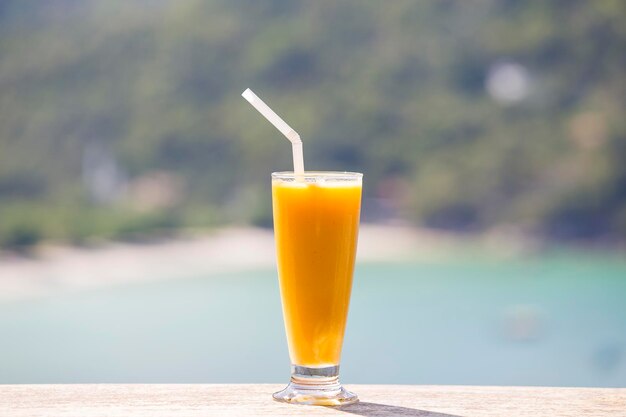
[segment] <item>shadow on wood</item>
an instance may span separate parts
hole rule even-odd
[[[359,403],[333,408],[344,412],[367,417],[402,416],[425,417],[462,417],[460,416],[424,410],[376,403],[364,402],[357,402]]]

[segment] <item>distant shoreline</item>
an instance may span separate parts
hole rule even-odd
[[[172,279],[182,279],[190,277],[275,267],[275,254],[273,234],[271,230],[251,227],[228,227],[193,235],[146,243],[133,243],[111,242],[92,247],[82,247],[54,244],[43,244],[32,257],[4,254],[0,259],[0,301],[30,298],[137,282]],[[479,237],[461,235],[411,227],[404,225],[378,225],[366,224],[361,226],[357,258],[357,262],[433,261],[459,256],[472,257],[486,252],[496,258],[513,258],[541,252],[542,242],[505,233],[496,233]]]

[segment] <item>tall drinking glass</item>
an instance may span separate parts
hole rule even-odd
[[[291,403],[322,405],[342,405],[358,401],[357,396],[343,388],[339,382],[339,365],[351,292],[359,223],[362,183],[362,174],[346,172],[306,172],[298,177],[292,172],[278,172],[272,174],[272,194],[274,226],[283,314],[292,368],[291,381],[285,389],[272,395],[276,400]]]

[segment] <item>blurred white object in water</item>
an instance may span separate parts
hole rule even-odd
[[[504,324],[504,329],[505,337],[513,341],[524,342],[536,340],[540,336],[541,324],[541,312],[537,307],[530,305],[514,305],[506,312]]]
[[[523,66],[514,62],[505,61],[496,63],[491,66],[488,72],[485,86],[487,91],[492,98],[497,101],[506,104],[510,104],[518,102],[527,97],[530,89],[530,78],[527,69]]]

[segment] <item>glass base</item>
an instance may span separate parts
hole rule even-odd
[[[359,401],[357,395],[343,388],[339,382],[338,378],[339,366],[335,366],[315,368],[299,366],[292,366],[292,374],[290,383],[286,388],[273,394],[273,398],[277,401],[296,404],[312,405],[333,406],[352,404]]]

